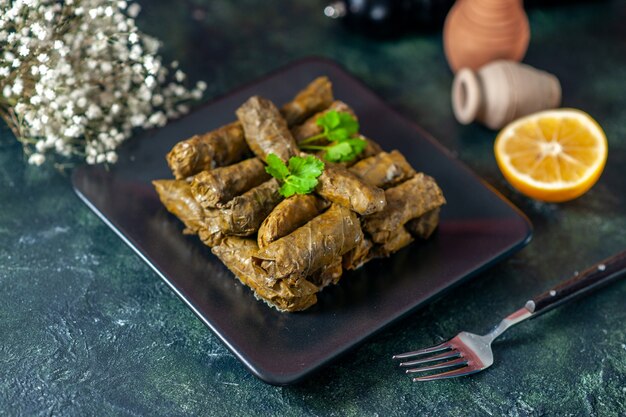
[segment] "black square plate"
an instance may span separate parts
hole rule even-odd
[[[299,380],[394,321],[423,305],[453,286],[523,247],[530,239],[531,227],[527,219],[513,206],[490,188],[420,128],[398,114],[360,82],[333,62],[322,59],[305,59],[288,66],[200,108],[185,118],[131,141],[121,149],[119,162],[108,171],[98,166],[83,166],[74,171],[73,184],[80,198],[144,259],[172,289],[256,376],[271,384],[287,384]],[[310,81],[319,75],[327,75],[333,83],[336,97],[350,104],[359,117],[363,133],[379,142],[385,150],[399,149],[416,169],[435,177],[449,203],[442,210],[440,226],[434,237],[425,243],[411,245],[388,259],[372,261],[358,271],[345,274],[339,285],[326,289],[319,294],[318,304],[301,313],[281,313],[256,300],[250,290],[241,284],[195,236],[182,236],[182,223],[166,212],[151,184],[151,179],[171,178],[164,156],[176,142],[202,132],[214,129],[235,119],[234,110],[253,94],[262,95],[282,105]]]

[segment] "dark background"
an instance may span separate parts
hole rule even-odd
[[[208,84],[207,99],[220,95],[300,57],[318,54],[338,61],[403,114],[417,122],[529,216],[535,227],[534,240],[522,251],[377,336],[338,362],[296,387],[267,386],[249,373],[136,255],[73,194],[69,178],[49,166],[29,167],[10,131],[2,125],[0,133],[0,415],[319,415],[328,416],[481,415],[538,416],[542,415],[623,416],[626,408],[626,282],[619,282],[578,303],[569,305],[511,331],[495,346],[496,364],[488,371],[469,378],[414,385],[392,365],[389,355],[446,339],[461,330],[484,332],[504,315],[520,307],[527,298],[579,270],[626,247],[626,1],[587,2],[529,10],[532,38],[525,62],[558,75],[563,86],[563,106],[585,109],[603,126],[609,141],[609,157],[603,177],[591,191],[575,201],[558,205],[538,203],[512,191],[498,171],[492,150],[495,133],[479,126],[459,126],[452,116],[449,97],[452,76],[444,60],[440,32],[379,42],[350,32],[322,15],[322,1],[145,1],[138,20],[140,29],[163,40],[165,60],[177,59],[193,80],[204,79]]]

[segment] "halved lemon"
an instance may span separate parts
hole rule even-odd
[[[575,109],[558,109],[540,112],[519,119],[506,126],[497,136],[494,147],[495,155],[499,168],[509,183],[520,192],[535,199],[550,202],[561,202],[573,199],[585,193],[597,182],[605,166],[608,150],[606,136],[599,124],[586,113]]]

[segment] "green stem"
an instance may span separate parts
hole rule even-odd
[[[317,135],[315,135],[305,139],[298,144],[300,145],[304,145],[308,143],[310,143],[323,138],[327,136],[326,135],[325,133],[321,133]]]
[[[326,146],[309,145],[305,146],[301,146],[301,149],[306,150],[326,150],[327,148],[327,146]]]

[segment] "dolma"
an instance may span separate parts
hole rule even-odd
[[[232,164],[241,160],[251,151],[244,137],[244,131],[238,120],[213,131],[205,133],[177,143],[168,154],[166,159],[174,176],[178,179],[186,178],[202,171]],[[322,110],[330,105],[333,100],[332,86],[327,77],[320,77],[312,82],[295,97],[293,101],[284,105],[280,112],[286,117],[289,126],[293,126],[313,114]]]
[[[218,168],[208,171],[203,171],[193,177],[191,185],[191,192],[200,205],[205,208],[210,208],[219,207],[229,201],[233,198],[268,180],[270,177],[265,170],[265,166],[262,161],[257,158],[250,158],[238,163],[224,167]]]
[[[440,209],[439,207],[425,213],[421,216],[417,218],[410,220],[405,226],[406,228],[414,237],[422,239],[427,239],[431,236],[438,226],[439,220]]]
[[[269,305],[281,311],[297,311],[304,310],[317,302],[316,293],[319,287],[303,278],[296,280],[277,280],[270,286],[266,285],[268,279],[265,273],[258,271],[252,264],[252,257],[256,255],[259,249],[255,240],[229,236],[220,245],[213,247],[212,251],[242,283],[252,289],[256,297],[264,301]]]
[[[190,188],[190,184],[184,180],[167,180],[156,180],[152,181],[160,199],[166,209],[177,217],[184,223],[185,227],[183,233],[190,234],[196,233],[203,225],[204,212],[201,206],[197,203],[192,194]]]
[[[280,202],[263,222],[258,231],[258,243],[259,247],[264,248],[272,242],[288,234],[309,221],[319,214],[328,207],[330,203],[312,194],[300,195],[296,194]]]
[[[282,114],[290,127],[300,123],[314,113],[321,111],[330,106],[333,101],[332,85],[330,81],[327,77],[323,76],[315,79],[290,102],[284,105],[281,110]]]
[[[362,160],[353,165],[349,170],[358,176],[366,182],[370,184],[384,189],[402,182],[412,177],[416,173],[400,152],[395,150],[389,153],[383,152]]]
[[[362,215],[367,215],[378,212],[384,209],[386,203],[384,190],[366,183],[360,178],[343,167],[328,164],[321,175],[318,178],[318,184],[316,188],[316,192],[323,197],[331,202],[339,204],[352,210]]]
[[[342,261],[342,257],[337,257],[335,260],[320,269],[307,278],[310,282],[317,286],[319,290],[320,290],[331,284],[337,284],[343,273]]]
[[[357,246],[343,256],[343,267],[348,270],[355,270],[359,268],[373,258],[373,254],[371,250],[373,246],[371,240],[366,237],[361,240]]]
[[[427,212],[443,205],[445,201],[443,194],[433,178],[418,172],[414,177],[399,185],[385,190],[387,205],[383,210],[368,217],[364,218],[364,229],[371,237],[374,243],[383,244],[390,240],[396,231],[410,220],[419,217]]]
[[[356,118],[354,111],[344,102],[336,100],[326,109],[313,115],[301,124],[292,128],[292,133],[295,139],[298,143],[303,140],[319,134],[323,132],[323,128],[317,124],[317,120],[328,112],[334,110],[340,112],[345,112],[349,113]]]
[[[364,159],[378,154],[383,151],[379,144],[372,140],[360,134],[360,138],[366,140],[367,144],[363,152],[357,156],[357,160]]]
[[[210,247],[213,247],[220,244],[225,237],[225,235],[221,225],[221,212],[217,209],[204,209],[204,217],[201,226],[198,231],[198,235],[201,241],[206,245]]]
[[[219,220],[219,228],[226,234],[240,236],[248,236],[254,234],[258,229],[262,222],[283,198],[279,192],[280,185],[276,179],[272,178],[258,186],[251,189],[243,194],[232,199],[221,208],[216,210]]]
[[[361,230],[360,223],[354,212],[340,205],[333,204],[328,210],[307,223],[290,234],[273,242],[253,256],[253,264],[261,271],[274,279],[296,275],[304,277],[326,265],[330,264],[358,245],[364,237]]]
[[[377,257],[387,257],[408,245],[414,241],[413,236],[406,230],[404,226],[401,226],[393,232],[390,239],[383,244],[374,248],[373,255]]]
[[[251,150],[260,158],[264,161],[270,153],[273,153],[285,161],[298,154],[298,147],[289,129],[286,121],[272,102],[259,96],[253,96],[237,109],[236,113],[245,133],[246,140]]]
[[[210,132],[200,135],[196,135],[189,139],[177,143],[166,156],[168,164],[174,176],[178,179],[189,177],[203,170],[229,165],[239,161],[250,151],[245,139],[243,130],[239,122],[234,122]]]

